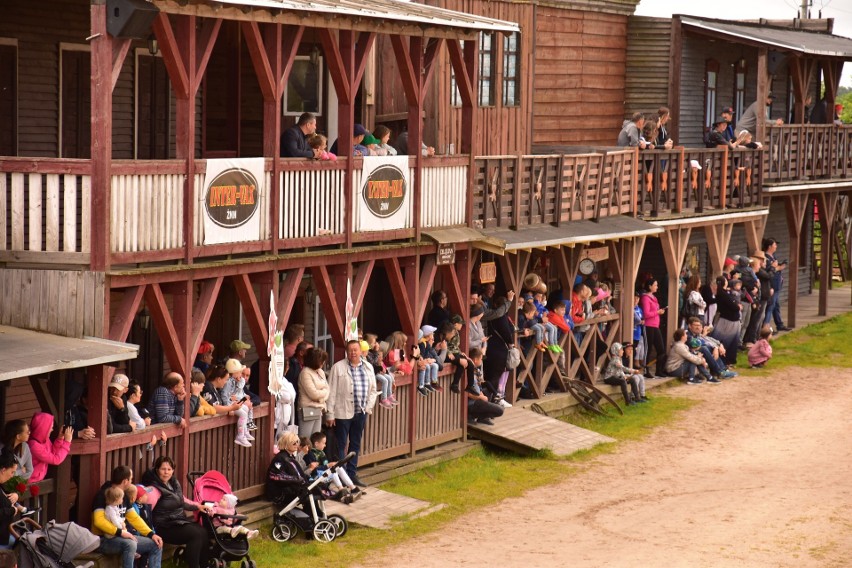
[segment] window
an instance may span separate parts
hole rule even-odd
[[[704,106],[705,124],[705,129],[709,130],[716,119],[716,106],[717,84],[719,69],[719,63],[715,60],[710,59],[706,61],[705,76],[705,102]]]
[[[305,112],[310,112],[316,115],[321,115],[323,89],[323,60],[321,56],[315,58],[316,63],[312,62],[310,56],[297,56],[292,67],[283,99],[284,115],[289,116],[298,116]]]
[[[746,108],[745,100],[746,78],[746,62],[743,57],[735,63],[734,70],[734,108],[735,112],[733,121],[738,122]]]
[[[494,32],[480,32],[479,43],[479,85],[478,94],[479,106],[494,106],[494,79],[495,75],[494,40]]]
[[[91,158],[91,66],[90,47],[85,45],[60,44],[60,125],[59,156],[66,158]]]
[[[12,39],[8,44],[0,37],[0,156],[17,156],[17,47]]]
[[[170,93],[170,85],[166,69],[162,57],[150,55],[147,49],[141,49],[136,51],[135,112],[135,159],[169,159]]]
[[[503,107],[519,106],[519,33],[514,31],[511,35],[504,36],[503,47],[503,81],[502,85],[503,97],[502,96]]]

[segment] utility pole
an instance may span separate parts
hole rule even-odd
[[[809,0],[802,0],[801,4],[800,13],[800,19],[807,19],[810,17],[808,7],[809,9]]]

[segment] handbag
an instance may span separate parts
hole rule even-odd
[[[508,351],[506,363],[506,367],[510,370],[514,370],[519,366],[521,358],[520,351],[516,346],[513,346],[508,349]]]
[[[301,421],[304,422],[317,420],[322,418],[322,409],[317,407],[309,406],[305,406],[300,409],[301,411]]]

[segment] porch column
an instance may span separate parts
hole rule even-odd
[[[819,212],[819,219],[821,231],[820,260],[820,283],[818,307],[818,315],[823,316],[827,315],[827,301],[828,291],[832,285],[834,245],[834,234],[836,227],[835,221],[838,204],[838,194],[834,192],[830,193],[822,192],[816,194],[816,199]]]
[[[344,228],[346,237],[345,246],[351,249],[353,233],[353,209],[354,205],[352,184],[354,168],[353,151],[354,107],[355,99],[367,61],[367,57],[375,39],[375,34],[366,32],[361,33],[356,44],[355,32],[351,30],[336,31],[321,27],[317,32],[321,41],[331,77],[338,99],[338,154],[346,159],[346,169],[343,186],[344,192]]]
[[[176,99],[176,158],[186,162],[186,176],[183,199],[183,234],[185,245],[184,261],[188,264],[193,263],[194,251],[195,187],[195,130],[196,108],[195,100],[222,23],[221,19],[203,19],[199,29],[196,15],[175,16],[177,21],[174,27],[167,13],[160,12],[151,27],[158,42]]]
[[[816,60],[805,58],[797,54],[789,55],[789,64],[794,95],[795,99],[794,114],[794,119],[795,123],[801,124],[805,122],[805,101],[808,95],[816,66]]]
[[[476,149],[474,145],[475,138],[474,133],[477,127],[476,98],[476,90],[478,70],[478,49],[477,38],[464,41],[463,48],[461,40],[447,40],[447,46],[451,64],[454,72],[462,103],[462,135],[460,152],[469,156],[467,187],[474,187]],[[473,219],[473,200],[468,196],[465,218],[465,223],[470,227]]]
[[[765,101],[769,91],[768,51],[765,47],[758,48],[757,75],[757,91],[756,100],[762,105]],[[765,110],[761,105],[762,112],[757,121],[756,125],[755,140],[765,144],[767,142],[766,123],[764,114]]]
[[[789,242],[789,264],[786,271],[788,295],[787,316],[787,325],[794,328],[796,324],[796,308],[799,288],[798,275],[800,263],[801,236],[806,212],[810,210],[810,197],[807,193],[788,196],[784,199]]]
[[[619,310],[621,317],[622,340],[632,342],[633,332],[633,295],[637,287],[637,276],[646,240],[646,236],[640,236],[628,241],[620,241],[621,246],[613,246],[612,250],[618,251],[621,257],[621,299]]]
[[[691,235],[691,227],[666,227],[665,233],[661,234],[660,238],[668,274],[668,290],[666,318],[667,324],[667,336],[663,338],[665,346],[669,347],[669,338],[678,326],[679,275],[684,263],[686,249]]]
[[[680,101],[683,40],[681,17],[677,15],[672,17],[669,47],[671,56],[669,63],[668,98],[668,107],[671,111],[669,132],[672,140],[680,140],[679,132],[680,124]]]

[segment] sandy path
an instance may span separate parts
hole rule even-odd
[[[726,567],[852,567],[852,438],[848,434],[852,413],[852,371],[797,370],[780,372],[769,378],[736,379],[717,386],[679,386],[669,392],[703,400],[673,426],[659,429],[642,441],[621,444],[616,453],[600,457],[571,480],[530,491],[524,498],[508,500],[493,508],[469,514],[421,540],[384,552],[377,561],[384,565],[435,566]]]

